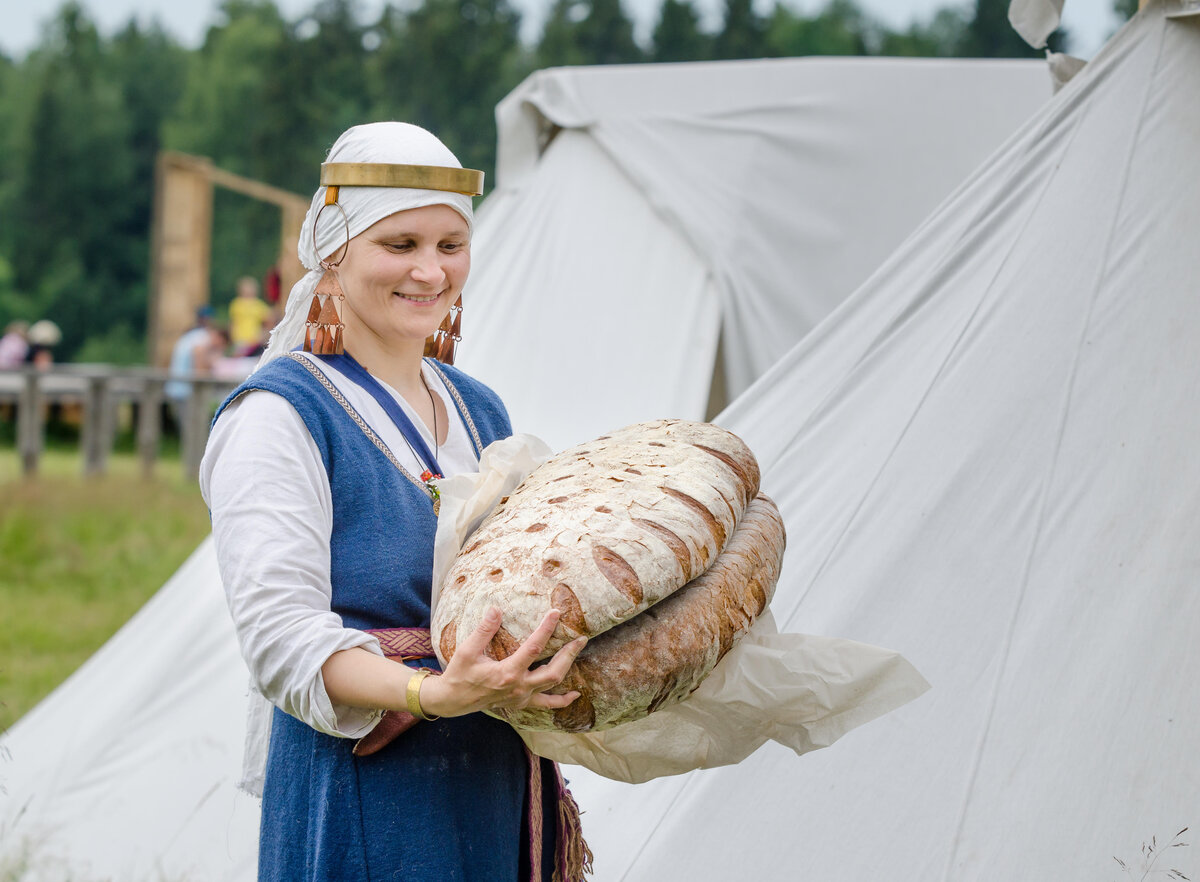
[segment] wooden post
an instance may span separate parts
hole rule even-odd
[[[164,151],[157,160],[154,216],[152,228],[151,283],[148,337],[150,350],[148,354],[150,365],[167,367],[173,345],[180,335],[194,325],[197,308],[209,303],[211,244],[213,205],[212,165],[207,159]]]
[[[155,463],[159,448],[161,431],[161,415],[164,381],[153,377],[146,377],[138,403],[137,444],[143,477],[147,480],[153,478]]]
[[[22,471],[28,477],[36,474],[44,437],[44,428],[41,397],[39,387],[40,374],[35,368],[26,368],[23,372],[23,385],[18,404],[17,423],[18,448],[22,465]]]
[[[85,476],[101,475],[105,472],[114,432],[113,411],[108,393],[109,377],[105,375],[89,375],[87,379],[84,420],[81,440],[83,451],[83,472]]]

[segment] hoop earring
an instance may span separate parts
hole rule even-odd
[[[329,185],[326,189],[325,200],[314,219],[312,230],[313,252],[318,255],[318,263],[325,271],[316,287],[306,321],[303,350],[317,354],[339,355],[344,353],[344,325],[340,314],[345,295],[334,270],[344,259],[348,251],[350,236],[348,216],[338,201],[339,187]],[[319,257],[317,242],[317,231],[321,214],[331,205],[337,208],[345,227],[345,241],[336,260],[327,260]]]
[[[339,355],[344,353],[344,326],[340,313],[345,296],[334,271],[331,265],[325,272],[318,284],[314,293],[305,325],[304,351],[316,354]]]
[[[424,356],[433,358],[445,364],[454,365],[457,344],[461,341],[461,321],[463,308],[461,292],[450,311],[446,316],[437,330],[425,341]]]

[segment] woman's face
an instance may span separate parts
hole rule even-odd
[[[415,344],[434,333],[463,289],[470,267],[470,241],[468,224],[458,212],[446,205],[434,205],[398,212],[380,220],[350,241],[345,257],[336,270],[346,298],[342,315],[350,348],[367,333],[384,345]]]

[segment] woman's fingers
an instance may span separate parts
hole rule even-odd
[[[546,693],[561,683],[587,640],[580,637],[561,647],[549,661],[531,670],[531,666],[544,651],[562,615],[557,609],[550,610],[539,625],[511,656],[498,662],[487,656],[487,648],[503,623],[500,608],[490,607],[480,624],[462,641],[439,681],[456,696],[454,702],[466,712],[493,707],[535,707],[549,709],[565,707],[577,698],[579,693],[575,691],[560,694]]]
[[[543,689],[551,687],[561,682],[564,678],[578,655],[586,645],[587,637],[579,637],[560,648],[550,662],[531,671],[529,681],[537,689]]]
[[[546,709],[558,709],[567,706],[577,699],[581,694],[577,691],[572,691],[564,694],[540,693],[533,695],[525,706]]]
[[[457,648],[455,655],[465,651],[467,658],[473,659],[478,656],[484,655],[493,638],[499,630],[502,620],[501,610],[495,606],[491,606],[477,627],[472,630]]]
[[[552,609],[546,613],[540,624],[509,658],[512,664],[517,665],[524,669],[528,669],[540,656],[557,626],[561,614],[558,609]]]

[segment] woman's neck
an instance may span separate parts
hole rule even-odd
[[[386,345],[375,335],[366,332],[347,337],[347,352],[377,379],[390,386],[410,401],[416,396],[425,394],[421,374],[424,340],[409,343]]]

